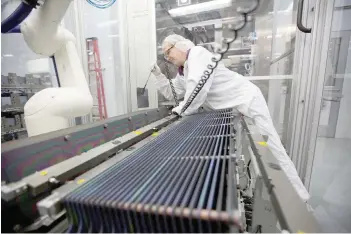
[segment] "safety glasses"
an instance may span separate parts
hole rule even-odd
[[[175,47],[175,44],[173,45],[164,52],[164,58],[169,61],[169,56],[171,49]]]

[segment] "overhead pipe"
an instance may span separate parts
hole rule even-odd
[[[12,14],[3,21],[1,23],[1,33],[11,33],[16,32],[16,33],[20,32],[16,29],[15,31],[11,31],[11,30],[16,28],[20,23],[22,23],[31,12],[33,10],[33,6],[30,5],[24,2],[22,2]]]
[[[10,30],[8,33],[21,33],[20,25],[17,25],[17,26]]]

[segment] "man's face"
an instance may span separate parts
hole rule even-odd
[[[177,66],[183,66],[185,62],[186,58],[186,53],[185,53],[177,48],[173,45],[167,44],[163,49],[165,59]]]

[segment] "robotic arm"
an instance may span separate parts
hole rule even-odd
[[[24,108],[24,112],[28,135],[32,136],[62,129],[69,127],[68,118],[83,116],[89,113],[93,105],[93,101],[75,45],[75,38],[71,32],[60,26],[63,17],[72,0],[47,0],[39,8],[32,11],[31,13],[21,25],[21,31],[27,44],[35,53],[47,56],[54,56],[56,61],[61,87],[59,88],[47,88],[35,94],[26,104]]]

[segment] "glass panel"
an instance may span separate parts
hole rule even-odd
[[[351,184],[349,180],[351,176],[351,85],[351,29],[350,24],[351,16],[350,1],[335,1],[333,12],[332,25],[328,50],[327,65],[325,69],[324,85],[317,140],[310,184],[311,204],[314,207],[316,216],[326,232],[351,232],[351,204],[349,199],[351,192]]]
[[[92,117],[93,121],[97,121],[103,118],[108,118],[127,113],[126,93],[125,86],[122,80],[122,59],[121,44],[120,25],[120,13],[119,9],[120,5],[119,1],[115,2],[111,7],[102,10],[92,6],[86,1],[82,1],[82,8],[78,10],[82,13],[82,45],[86,54],[86,60],[84,65],[87,69],[87,73],[91,92],[93,96],[94,104],[92,111]],[[104,106],[106,106],[106,110],[107,114],[105,114]],[[104,105],[104,99],[107,103]]]
[[[235,1],[235,5],[223,5],[219,0],[217,5],[215,0],[192,0],[182,1],[165,0],[156,2],[156,19],[158,64],[163,74],[170,78],[174,78],[179,70],[175,66],[169,63],[164,59],[161,47],[165,37],[171,34],[179,34],[194,42],[194,44],[203,46],[213,52],[214,46],[219,44],[223,38],[232,38],[233,34],[229,29],[228,25],[238,23],[241,19],[236,11],[236,7],[244,7],[251,6],[255,1]],[[237,38],[231,45],[228,52],[224,55],[223,62],[228,68],[245,76],[258,76],[269,75],[270,69],[271,40],[267,40],[267,36],[272,38],[272,21],[273,15],[268,13],[273,11],[273,1],[265,1],[265,3],[260,5],[259,9],[256,10],[254,20],[247,23],[245,27],[238,33]],[[202,10],[202,4],[208,2],[213,2],[211,9]],[[189,13],[186,8],[197,5],[196,12]],[[159,95],[159,104],[169,103],[165,98]],[[176,11],[181,8],[184,11]]]
[[[281,138],[284,145],[288,144],[287,138],[288,120],[290,109],[290,100],[292,95],[291,90],[292,80],[294,76],[293,71],[296,29],[295,21],[296,15],[296,1],[292,0],[285,0],[283,1],[274,1],[273,22],[272,43],[270,67],[269,94],[267,99],[273,122]]]
[[[294,54],[296,11],[294,0],[286,0],[282,1],[264,1],[256,11],[254,19],[250,22],[240,31],[236,40],[232,43],[228,52],[224,55],[223,62],[227,68],[245,76],[258,86],[266,98],[274,123],[278,132],[282,137],[284,143],[286,142],[287,126],[287,119],[289,115]],[[174,33],[179,34],[191,40],[197,45],[201,45],[212,51],[215,44],[220,43],[223,38],[229,38],[233,36],[228,26],[239,22],[240,18],[236,12],[236,8],[252,5],[254,1],[236,1],[233,6],[215,7],[211,10],[201,11],[201,3],[212,2],[216,6],[216,0],[186,0],[182,1],[165,0],[156,2],[156,18],[158,63],[163,74],[170,78],[174,78],[178,71],[175,66],[165,61],[161,47],[165,37]],[[159,105],[170,104],[163,96],[159,94]],[[197,5],[196,13],[189,13],[188,8]],[[176,11],[180,8],[184,11]]]

